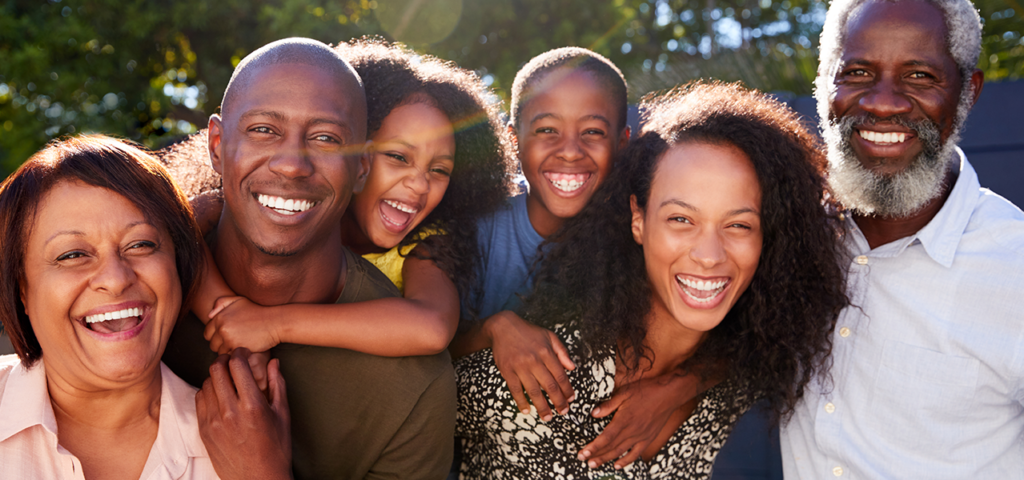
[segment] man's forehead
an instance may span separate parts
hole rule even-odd
[[[250,114],[254,111],[265,111],[269,113],[273,112],[260,106],[267,104],[275,104],[286,107],[295,107],[308,106],[327,111],[348,121],[356,122],[360,109],[355,107],[363,103],[362,92],[355,79],[314,65],[280,63],[256,67],[250,70],[242,82],[236,82],[231,109],[234,116],[242,117]]]
[[[941,41],[944,46],[948,32],[943,11],[937,6],[925,0],[867,0],[858,5],[851,11],[843,29],[843,40],[842,44],[845,50],[851,47],[860,47],[854,43],[864,40],[865,34],[875,27],[883,28],[897,26],[898,29],[882,32],[890,35],[899,33],[904,29],[919,29],[928,31],[931,38]]]

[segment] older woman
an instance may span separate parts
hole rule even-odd
[[[565,413],[540,423],[535,412],[519,412],[487,349],[457,361],[459,387],[457,431],[464,445],[462,478],[527,478],[553,475],[557,478],[619,478],[618,467],[589,459],[583,448],[607,426],[610,419],[591,416],[591,410],[621,386],[689,367],[710,374],[707,382],[715,385],[694,401],[680,402],[637,461],[625,466],[624,477],[649,479],[706,478],[737,417],[757,398],[766,398],[776,418],[785,418],[830,349],[829,335],[840,309],[846,304],[834,225],[824,207],[823,160],[812,137],[788,108],[766,96],[731,85],[707,84],[690,86],[647,101],[646,125],[587,207],[558,233],[538,278],[538,288],[527,303],[527,318],[554,331],[565,344],[578,368],[568,373],[576,398]]]
[[[77,478],[213,478],[217,475],[198,432],[195,391],[159,362],[182,305],[194,294],[203,259],[202,241],[187,201],[158,162],[141,150],[109,138],[94,136],[57,141],[39,152],[0,185],[0,317],[18,355],[0,357],[0,466],[4,478],[32,479]]]

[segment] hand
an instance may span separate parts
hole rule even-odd
[[[279,360],[272,360],[267,367],[271,396],[269,403],[256,386],[248,365],[249,351],[237,348],[230,356],[221,355],[210,368],[210,376],[196,395],[196,407],[201,437],[207,449],[216,472],[221,479],[291,479],[291,453],[290,418],[284,381],[279,369]]]
[[[219,297],[210,313],[210,320],[207,324],[203,335],[210,343],[211,350],[221,354],[226,354],[237,348],[244,348],[258,352],[266,351],[280,343],[278,335],[274,327],[274,317],[269,312],[269,307],[264,307],[254,303],[244,297]]]
[[[566,348],[553,332],[526,322],[512,311],[502,311],[485,320],[485,326],[490,337],[495,364],[504,378],[519,409],[528,414],[530,409],[524,390],[536,408],[542,420],[549,421],[552,417],[551,408],[544,396],[545,391],[556,410],[563,414],[568,413],[568,403],[575,398],[566,371],[575,369]]]
[[[615,460],[615,469],[621,469],[638,459],[651,443],[657,439],[672,415],[685,405],[695,399],[703,389],[697,374],[674,372],[656,377],[645,378],[616,387],[611,398],[598,406],[591,414],[596,418],[602,418],[615,413],[613,419],[596,439],[581,449],[578,455],[579,461],[587,461],[589,468],[596,468],[611,460]]]

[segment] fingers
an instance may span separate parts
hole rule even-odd
[[[237,296],[230,296],[228,297],[221,297],[216,300],[214,306],[208,315],[208,319],[213,319],[216,315],[235,302],[243,297]]]
[[[526,375],[525,378],[521,377],[523,383],[523,387],[536,409],[538,414],[543,421],[550,421],[553,417],[550,407],[539,384],[537,382],[533,375]]]
[[[232,412],[237,401],[237,395],[228,365],[229,357],[226,355],[220,355],[210,367],[210,377],[205,381],[209,383],[219,411],[224,412]],[[204,383],[204,390],[206,387],[206,383]]]
[[[268,369],[267,373],[270,393],[270,398],[271,406],[283,428],[284,432],[290,432],[290,412],[286,392],[286,386],[285,381],[280,371],[280,361],[277,359],[272,359],[268,365]]]
[[[551,346],[562,367],[566,370],[570,371],[575,369],[575,365],[571,359],[568,351],[564,345],[553,332],[549,332],[551,339]]]
[[[637,444],[632,447],[625,456],[623,456],[615,461],[614,466],[616,470],[622,469],[639,459],[648,444]]]
[[[258,397],[261,393],[249,365],[250,352],[244,348],[239,348],[234,350],[230,356],[229,366],[239,398],[250,405],[254,405],[260,402]]]
[[[561,414],[567,413],[569,408],[568,403],[573,398],[574,393],[567,375],[559,362],[553,357],[546,357],[543,366],[536,371],[536,376],[542,388],[547,394],[552,406]]]
[[[611,398],[600,404],[591,412],[591,415],[596,418],[602,418],[613,413],[630,397],[629,390],[623,389],[625,390],[614,393]]]
[[[254,379],[259,389],[264,393],[269,395],[268,388],[268,377],[267,371],[269,359],[269,352],[260,352],[258,353],[252,353],[248,358],[248,363]]]
[[[597,439],[581,449],[578,458],[582,461],[586,461],[589,468],[596,468],[610,461],[615,460],[615,468],[620,469],[636,460],[650,442],[638,442],[635,437],[623,438],[615,438],[614,432],[610,432],[607,427]],[[611,436],[606,436],[609,432]]]
[[[519,377],[514,373],[507,377],[503,372],[502,375],[505,379],[511,394],[515,402],[517,407],[523,414],[530,414],[530,404],[525,395],[523,385],[519,380]]]

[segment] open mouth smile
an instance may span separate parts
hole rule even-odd
[[[676,275],[676,279],[682,290],[690,299],[699,304],[706,304],[717,298],[725,289],[730,282],[727,280],[707,281],[701,280],[695,280],[678,275]]]
[[[387,199],[380,202],[379,211],[385,227],[390,231],[397,233],[405,229],[420,210],[419,204],[411,204],[395,200],[389,200]]]
[[[263,206],[273,210],[278,213],[284,215],[294,215],[305,211],[320,203],[318,202],[301,199],[288,199],[281,197],[262,194],[257,194],[257,201]]]
[[[88,315],[81,319],[81,323],[90,331],[99,334],[104,337],[129,338],[138,332],[143,325],[147,309],[143,307],[132,307],[108,312]]]
[[[572,174],[566,173],[544,172],[543,175],[554,188],[567,194],[577,193],[583,186],[587,184],[592,175],[591,173],[578,173]]]

